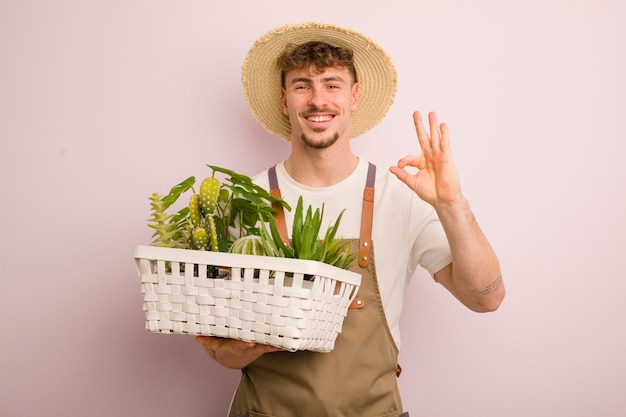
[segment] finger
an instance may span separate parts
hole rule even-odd
[[[230,343],[231,343],[231,349],[234,351],[243,351],[255,348],[258,345],[254,342],[250,342],[234,339],[232,339]]]
[[[422,153],[428,152],[431,149],[430,140],[423,123],[420,113],[416,110],[413,114],[414,123],[420,147],[422,149]]]
[[[248,352],[257,352],[254,354],[261,354],[285,350],[281,348],[271,345],[262,344],[253,342],[247,342],[239,340],[233,340],[231,343],[231,347],[232,351],[241,353]]]
[[[230,349],[240,351],[252,348],[256,345],[254,342],[247,342],[235,339],[222,338],[209,336],[196,336],[196,341],[203,345],[204,347],[215,351],[219,349],[225,345],[229,345]]]
[[[440,145],[441,151],[445,153],[449,153],[450,151],[449,131],[446,123],[441,123],[441,138]]]
[[[390,167],[390,172],[394,174],[398,179],[407,185],[407,186],[412,187],[415,181],[413,180],[413,176],[403,169],[393,166]]]
[[[425,169],[426,167],[426,160],[423,155],[420,155],[417,159],[415,163],[415,167],[419,170]]]
[[[429,120],[430,134],[430,144],[433,149],[437,150],[441,150],[440,139],[440,134],[438,122],[437,117],[435,112],[430,112],[428,116]]]
[[[406,156],[402,158],[398,161],[397,165],[399,168],[403,168],[407,166],[411,166],[416,167],[420,158],[419,156],[411,155],[406,155]]]
[[[195,340],[199,343],[205,346],[211,346],[216,343],[218,339],[214,337],[208,336],[196,336]]]
[[[267,353],[272,352],[280,351],[284,351],[285,349],[280,347],[269,345],[258,345],[261,346],[263,351]]]

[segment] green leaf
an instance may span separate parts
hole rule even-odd
[[[291,207],[283,199],[273,196],[266,190],[253,182],[251,178],[247,176],[225,168],[213,165],[206,165],[215,172],[219,172],[228,176],[225,181],[229,182],[232,194],[235,196],[241,195],[246,199],[252,202],[264,205],[268,202],[272,204],[280,204],[286,209],[290,211]]]
[[[188,190],[194,185],[196,177],[192,176],[171,188],[170,192],[164,197],[161,200],[163,204],[163,208],[164,210],[171,206],[171,205],[177,201],[181,194]]]
[[[302,216],[303,210],[303,200],[301,195],[298,200],[294,216],[292,228],[292,247],[295,254],[299,253],[301,245],[303,224],[303,220]]]
[[[259,235],[261,236],[263,245],[265,251],[268,256],[278,256],[279,250],[275,241],[272,237],[265,224],[262,221],[259,230]]]
[[[230,196],[230,194],[227,189],[223,188],[222,188],[219,193],[219,201],[222,202],[227,202]]]
[[[291,257],[289,258],[295,257],[294,250],[287,245],[283,240],[280,234],[276,225],[275,218],[272,217],[269,222],[271,233],[272,240],[274,241],[280,252],[282,252],[284,257]]]
[[[338,230],[339,224],[345,211],[345,210],[346,209],[342,210],[337,219],[333,227],[329,227],[324,238],[324,241],[328,243],[334,240],[337,232]]]
[[[229,252],[230,248],[231,247],[233,243],[231,240],[227,239],[219,239],[218,242],[219,252]]]

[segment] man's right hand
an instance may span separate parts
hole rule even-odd
[[[208,354],[215,360],[223,366],[234,369],[242,369],[262,355],[269,352],[283,351],[283,349],[278,347],[233,339],[205,336],[197,336],[196,341],[200,343]]]

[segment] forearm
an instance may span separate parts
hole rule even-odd
[[[445,282],[439,281],[445,286],[464,304],[469,308],[475,311],[492,311],[498,308],[504,296],[505,292],[499,261],[493,249],[480,228],[465,198],[461,197],[454,202],[437,205],[435,208],[445,231],[450,246],[452,258],[452,265],[448,276],[444,278]]]

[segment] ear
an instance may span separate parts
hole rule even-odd
[[[359,101],[359,96],[358,98],[359,90],[359,84],[358,82],[353,84],[352,88],[351,101],[351,109],[353,112],[357,109]]]
[[[285,88],[281,88],[280,100],[281,100],[282,111],[285,116],[289,116],[288,111],[288,109],[286,101],[286,93]]]

